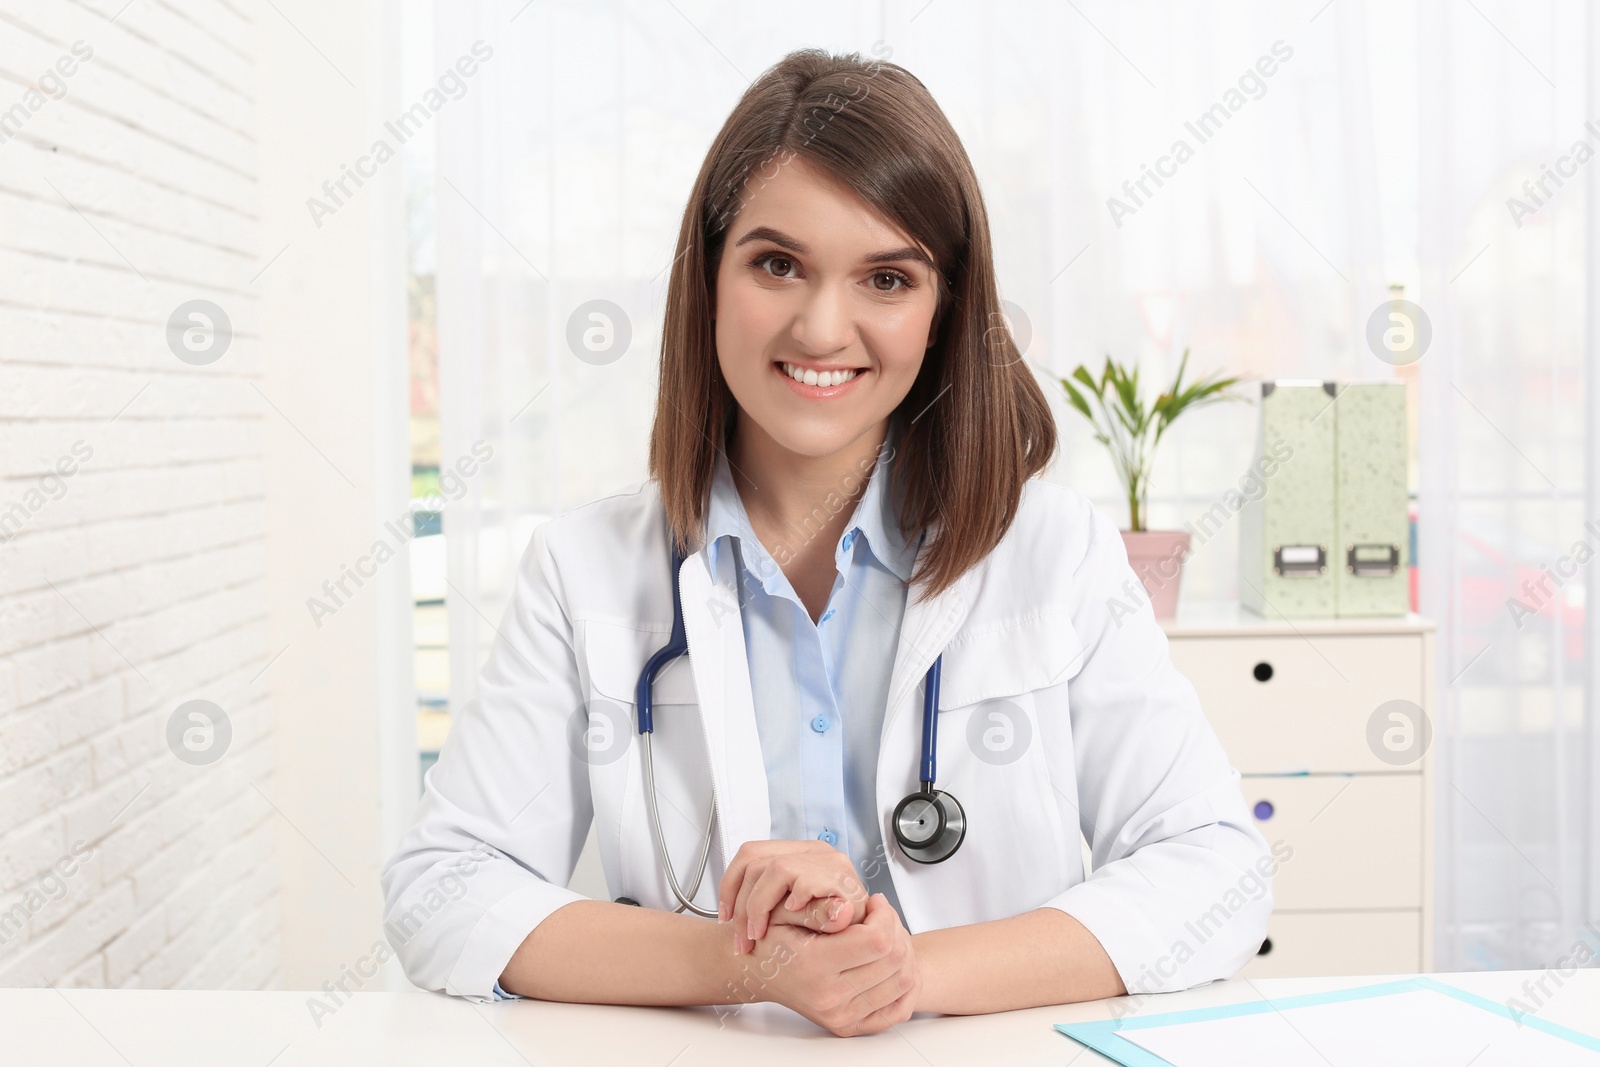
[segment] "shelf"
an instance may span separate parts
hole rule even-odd
[[[1308,636],[1312,635],[1418,633],[1432,631],[1436,627],[1432,620],[1413,613],[1390,617],[1328,617],[1300,618],[1264,617],[1234,602],[1180,602],[1177,618],[1158,620],[1169,637],[1235,636],[1242,634],[1265,636]]]

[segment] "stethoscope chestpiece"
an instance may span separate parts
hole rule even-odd
[[[930,864],[942,862],[955,853],[964,839],[966,822],[963,808],[953,795],[936,789],[924,789],[906,796],[897,806],[892,817],[894,835],[904,854],[916,863]]]

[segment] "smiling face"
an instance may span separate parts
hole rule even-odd
[[[826,170],[796,155],[750,195],[730,228],[716,273],[715,336],[719,368],[739,408],[739,432],[760,431],[789,452],[811,457],[831,456],[885,422],[911,389],[933,340],[937,297],[936,273],[928,253]]]

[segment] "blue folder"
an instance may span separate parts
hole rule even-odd
[[[1056,1030],[1126,1067],[1172,1067],[1169,1061],[1123,1038],[1119,1032],[1262,1013],[1423,990],[1433,990],[1526,1026],[1571,1042],[1584,1048],[1600,1052],[1599,1038],[1523,1013],[1517,1013],[1507,1006],[1426,977],[1414,977],[1403,980],[1272,1000],[1187,1010],[1093,1022],[1055,1025]]]

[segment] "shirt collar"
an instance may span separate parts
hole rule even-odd
[[[842,572],[858,540],[864,540],[868,552],[905,583],[911,578],[918,546],[905,538],[900,528],[897,506],[902,494],[896,491],[891,475],[896,443],[892,435],[879,450],[865,489],[848,524],[835,546],[835,558]],[[755,574],[773,592],[772,579],[776,578],[774,561],[754,533],[732,477],[730,465],[723,451],[718,449],[707,516],[706,541],[711,569],[715,574],[723,540],[730,536],[740,538],[741,555],[748,567],[759,567]],[[795,528],[782,542],[793,552],[813,534],[805,528]],[[842,504],[853,484],[833,498]]]

